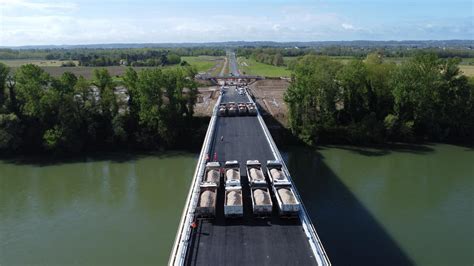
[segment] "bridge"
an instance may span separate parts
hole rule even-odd
[[[256,116],[222,116],[218,114],[219,104],[246,102],[254,103],[253,99],[246,93],[238,93],[236,86],[226,88],[220,96],[214,109],[206,135],[180,222],[174,245],[170,256],[169,265],[330,265],[330,262],[314,227],[310,219],[278,149],[271,136],[258,110]],[[283,217],[280,212],[276,192],[273,188],[267,172],[265,186],[270,193],[273,206],[271,213],[264,218],[256,217],[253,211],[252,189],[247,176],[245,164],[248,160],[258,160],[262,165],[262,170],[266,169],[266,162],[270,160],[282,162],[282,170],[287,177],[300,207],[293,217]],[[225,162],[234,160],[240,161],[241,186],[243,209],[243,215],[238,218],[227,217],[224,210],[226,186],[222,175],[216,191],[215,212],[212,217],[201,218],[197,209],[200,198],[202,181],[206,171],[206,162],[211,161],[218,161],[222,167]]]

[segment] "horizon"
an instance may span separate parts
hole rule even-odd
[[[151,3],[141,0],[132,3],[122,0],[112,0],[97,2],[90,0],[68,0],[64,1],[50,0],[0,0],[0,46],[7,47],[53,45],[138,44],[238,42],[242,40],[249,42],[304,42],[359,41],[421,41],[472,40],[474,35],[473,14],[473,2],[468,0],[446,1],[434,1],[422,0],[415,3],[405,0],[394,3],[388,0],[372,1],[358,1],[356,6],[350,1],[339,0],[333,1],[320,0],[316,1],[302,0],[292,2],[284,0],[268,1],[231,0],[222,3],[214,0],[206,0],[196,3],[189,0],[171,1],[167,0]]]
[[[127,47],[128,44],[130,46],[137,45],[149,47],[145,45],[156,45],[166,47],[163,45],[183,45],[184,48],[187,45],[203,45],[210,44],[217,45],[221,44],[225,46],[225,44],[251,43],[260,44],[264,43],[285,44],[303,44],[322,43],[320,44],[329,43],[349,43],[356,42],[379,43],[406,43],[411,42],[418,43],[441,42],[473,42],[474,45],[474,38],[472,39],[443,39],[435,40],[437,39],[414,40],[405,39],[399,40],[344,40],[331,41],[327,40],[315,41],[300,41],[296,40],[284,41],[261,40],[251,41],[241,40],[219,41],[188,42],[129,42],[117,43],[113,42],[109,43],[88,43],[66,44],[29,44],[13,46],[6,46],[0,45],[0,49],[33,48],[50,47],[55,48],[70,47],[74,48],[76,47],[99,46],[111,46],[115,45]]]

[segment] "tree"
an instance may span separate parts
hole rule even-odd
[[[321,134],[335,126],[337,114],[336,106],[341,100],[338,96],[340,93],[339,85],[335,82],[336,75],[340,68],[342,67],[340,63],[333,61],[327,57],[320,57],[309,55],[300,59],[296,64],[292,83],[285,94],[285,101],[288,105],[289,109],[289,124],[292,131],[295,134],[308,144],[312,144],[316,143]]]
[[[41,108],[40,101],[43,95],[48,88],[51,78],[45,71],[38,66],[31,64],[21,66],[16,72],[15,77],[16,82],[15,89],[21,114],[25,116],[40,118]]]
[[[62,74],[60,78],[61,88],[62,89],[64,93],[70,93],[74,91],[74,87],[78,79],[75,74],[72,73],[67,71]]]
[[[179,55],[172,53],[171,53],[167,55],[167,64],[179,64],[181,61],[181,59]]]
[[[392,74],[396,67],[395,63],[384,63],[383,58],[379,53],[373,53],[368,55],[365,61],[366,68],[367,70],[369,106],[370,111],[376,114],[378,120],[383,120],[388,114],[393,113],[393,103],[394,101],[393,96],[389,82]]]
[[[9,114],[0,114],[0,151],[15,151],[21,146],[22,142],[22,138],[18,137],[22,135],[22,126],[21,122],[15,114],[11,113]]]
[[[279,53],[278,53],[274,55],[273,59],[272,64],[276,66],[280,66],[284,65],[284,63],[283,56]]]
[[[1,113],[3,106],[5,102],[5,95],[7,80],[10,70],[8,66],[0,62],[0,113]]]
[[[159,69],[146,69],[139,72],[137,87],[139,94],[139,103],[140,107],[139,116],[139,122],[141,126],[140,138],[139,141],[146,145],[150,145],[153,147],[157,147],[160,137],[160,136],[164,129],[163,113],[160,111],[163,104],[163,95],[162,84],[163,86],[162,71]]]
[[[350,122],[360,122],[364,116],[368,113],[368,103],[369,105],[367,82],[367,71],[366,67],[361,60],[353,60],[341,68],[336,77],[337,80],[342,90],[341,93],[344,106],[343,111],[347,117],[349,117]]]

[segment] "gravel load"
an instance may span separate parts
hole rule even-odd
[[[228,169],[226,172],[227,181],[228,180],[239,180],[239,175],[238,171],[237,171],[234,169]]]
[[[241,193],[238,191],[231,191],[227,193],[227,205],[241,205],[242,199]]]
[[[274,168],[270,170],[270,174],[271,174],[274,180],[285,180],[285,176],[283,175],[282,171],[275,168]]]
[[[279,195],[281,199],[284,204],[297,204],[296,199],[293,194],[290,190],[291,189],[285,188],[281,188],[277,190]]]
[[[218,170],[212,169],[207,172],[206,181],[207,182],[211,182],[218,183],[219,181],[219,172]]]
[[[215,192],[214,192],[210,190],[205,190],[205,191],[201,193],[200,202],[200,207],[213,207],[215,200]]]
[[[264,180],[264,177],[262,171],[258,170],[260,169],[255,168],[251,168],[250,171],[250,175],[252,180],[260,181]]]
[[[254,197],[256,205],[270,205],[271,203],[270,195],[269,194],[266,190],[261,189],[258,189],[254,190]]]

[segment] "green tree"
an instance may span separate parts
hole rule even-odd
[[[20,66],[15,73],[15,79],[16,81],[15,90],[21,114],[25,116],[33,117],[37,118],[41,116],[41,107],[40,102],[42,97],[49,86],[51,80],[51,76],[38,66],[31,64]]]
[[[273,59],[272,64],[276,66],[280,66],[284,65],[284,63],[283,56],[279,53],[278,53],[274,55]]]
[[[369,107],[367,74],[367,68],[361,60],[354,60],[345,65],[344,65],[337,75],[336,78],[341,88],[341,93],[344,107],[343,112],[349,119],[350,122],[360,122],[368,112]]]
[[[8,114],[0,114],[0,151],[8,151],[12,152],[16,151],[21,146],[22,142],[22,138],[20,137],[22,134],[22,125],[20,120],[15,114],[12,113]]]
[[[0,113],[2,112],[3,106],[5,102],[5,96],[7,80],[10,70],[8,66],[0,62]]]
[[[315,144],[320,135],[336,125],[337,110],[337,106],[343,100],[338,97],[340,93],[340,89],[335,80],[337,73],[342,66],[340,63],[332,61],[329,57],[320,57],[309,55],[300,59],[295,66],[294,76],[292,78],[293,81],[285,94],[285,101],[288,105],[289,109],[289,124],[292,132],[298,136],[304,141],[309,144]]]

